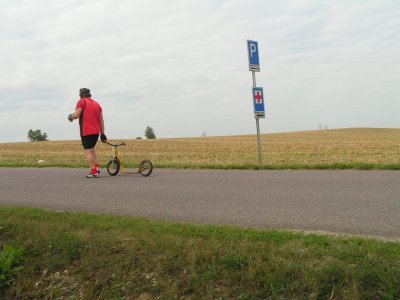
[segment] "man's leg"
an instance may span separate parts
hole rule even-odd
[[[85,153],[87,161],[91,170],[95,169],[95,166],[97,162],[97,159],[96,154],[94,148],[90,149],[85,149]]]
[[[87,135],[89,136],[84,136],[81,138],[85,153],[86,159],[89,165],[91,173],[86,177],[92,178],[95,177],[98,177],[99,171],[97,159],[96,154],[94,149],[98,139],[98,135]]]

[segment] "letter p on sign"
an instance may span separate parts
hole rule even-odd
[[[250,46],[250,56],[253,57],[253,54],[256,53],[257,53],[257,46],[253,43],[251,43]]]

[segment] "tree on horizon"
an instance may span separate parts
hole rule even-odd
[[[43,132],[42,134],[41,130],[38,129],[34,131],[35,130],[30,129],[28,133],[28,138],[31,142],[34,141],[47,141],[48,136],[47,133]]]
[[[148,126],[147,127],[145,131],[145,137],[148,139],[156,139],[155,132],[154,134],[154,129],[152,127]]]

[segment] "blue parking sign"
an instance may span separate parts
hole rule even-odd
[[[258,47],[258,42],[256,41],[247,40],[248,53],[249,61],[249,70],[251,71],[255,71],[259,72],[260,70],[259,56]]]
[[[253,87],[252,92],[253,90],[253,98],[254,112],[256,117],[265,117],[265,110],[264,99],[263,88],[261,87]]]

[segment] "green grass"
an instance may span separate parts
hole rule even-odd
[[[307,164],[261,164],[263,165],[255,164],[210,164],[170,163],[154,164],[154,167],[161,168],[188,169],[212,169],[235,170],[233,169],[244,170],[248,169],[251,170],[284,170],[307,169],[336,170],[342,170],[346,169],[361,170],[400,170],[400,164],[387,164],[365,163],[339,163],[329,163]],[[74,167],[82,167],[78,165]]]
[[[77,213],[48,212],[43,210],[0,206],[0,251],[9,252],[10,247],[24,256],[15,260],[14,267],[19,268],[8,278],[12,278],[2,296],[6,298],[81,298],[85,299],[110,298],[185,299],[258,299],[262,298],[285,299],[398,299],[400,295],[400,243],[353,237],[338,237],[288,232],[241,229],[233,227],[202,226],[150,221],[136,218]]]
[[[189,169],[210,169],[233,170],[285,170],[289,169],[294,170],[314,169],[327,170],[343,170],[347,169],[360,170],[400,170],[400,164],[355,163],[328,163],[306,164],[261,164],[263,165],[255,164],[216,164],[210,163],[206,164],[178,163],[174,162],[170,163],[161,163],[153,162],[155,168]],[[87,163],[83,161],[78,163],[58,163],[42,164],[13,161],[0,161],[0,167],[34,167],[39,168],[52,167],[75,168],[87,168]],[[124,168],[136,168],[139,166],[131,163],[130,163],[125,163]],[[100,167],[106,168],[105,164]]]
[[[6,290],[8,286],[10,286],[13,282],[14,277],[18,271],[23,267],[20,266],[22,259],[22,251],[19,249],[7,244],[6,243],[0,253],[0,295]]]

